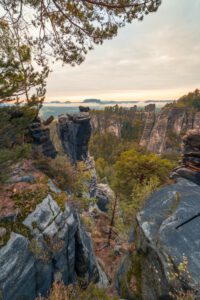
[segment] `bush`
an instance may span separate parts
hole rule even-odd
[[[133,222],[134,218],[139,210],[142,208],[145,202],[150,195],[157,189],[160,184],[160,180],[156,175],[148,180],[145,180],[143,183],[139,184],[139,183],[134,185],[132,192],[131,197],[129,201],[121,201],[120,205],[122,210],[123,216],[124,224],[130,226]]]
[[[138,152],[134,150],[130,150],[122,153],[119,159],[114,166],[115,170],[115,176],[113,186],[116,192],[125,200],[130,200],[132,193],[133,189],[139,184],[140,185],[146,184],[153,178],[157,177],[160,183],[164,183],[169,174],[170,170],[172,170],[175,164],[166,159],[163,159],[153,153],[145,154]]]
[[[31,152],[31,146],[27,143],[27,139],[28,127],[30,123],[35,117],[35,109],[26,106],[22,107],[17,106],[13,106],[9,107],[8,106],[4,107],[0,107],[0,169],[5,171],[1,173],[0,178],[0,182],[5,181],[10,170],[9,168],[12,163],[24,158],[28,158]]]
[[[47,300],[115,300],[119,299],[118,297],[110,296],[108,290],[99,288],[95,285],[92,284],[88,286],[88,288],[84,290],[77,286],[68,286],[68,287],[61,283],[54,283],[51,291],[49,296]],[[44,300],[46,299],[40,297],[36,300]]]
[[[46,158],[48,157],[41,156],[40,158],[36,159],[34,163],[35,167],[44,172],[47,176],[56,181],[57,184],[62,190],[71,189],[74,181],[75,176],[75,172],[69,160],[66,156],[58,156],[54,159]]]

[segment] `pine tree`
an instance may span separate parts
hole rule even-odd
[[[46,83],[45,80],[49,72],[49,67],[42,62],[40,71],[36,71],[33,66],[32,51],[31,40],[26,38],[24,30],[19,32],[19,27],[10,27],[8,23],[4,20],[0,20],[0,39],[1,40],[0,47],[0,103],[10,102],[11,101],[17,104],[24,101],[29,105],[33,106],[34,104],[39,109],[44,99],[45,93],[46,92],[45,87]]]
[[[3,13],[2,17],[10,23],[15,24],[19,23],[28,24],[29,28],[34,27],[34,31],[37,45],[43,52],[47,52],[54,57],[72,65],[79,64],[83,61],[88,50],[93,49],[94,45],[101,44],[104,40],[112,38],[117,35],[118,29],[133,21],[134,19],[141,20],[147,14],[156,11],[161,4],[161,0],[71,0],[11,0],[0,0],[0,8]]]

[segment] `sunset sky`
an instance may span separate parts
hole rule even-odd
[[[146,16],[142,23],[135,21],[131,24],[120,30],[118,36],[112,40],[104,42],[103,46],[96,46],[95,49],[88,54],[85,61],[82,65],[73,68],[68,65],[62,66],[60,62],[52,66],[53,71],[48,80],[47,91],[47,100],[66,100],[75,101],[82,100],[86,98],[96,98],[104,100],[122,100],[175,99],[186,93],[200,87],[200,0],[163,0],[162,4],[157,12]]]

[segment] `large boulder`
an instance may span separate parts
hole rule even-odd
[[[7,300],[35,300],[36,295],[46,296],[49,292],[53,281],[63,281],[66,285],[75,282],[78,277],[84,278],[84,281],[87,286],[90,282],[101,284],[105,283],[106,276],[96,260],[91,241],[89,236],[81,223],[77,212],[66,204],[64,210],[61,209],[50,193],[41,203],[37,205],[34,211],[27,216],[23,222],[23,226],[26,226],[29,230],[29,238],[13,233],[6,245],[0,248],[0,292],[1,290],[0,299]],[[51,189],[55,190],[55,187],[51,185]],[[57,195],[61,192],[56,189]]]
[[[7,300],[13,300],[17,299],[24,300],[34,300],[36,295],[35,267],[33,255],[29,249],[29,242],[27,238],[18,234],[12,233],[10,239],[6,245],[0,249],[0,299]]]
[[[100,210],[104,212],[107,212],[109,207],[109,205],[114,199],[114,193],[110,187],[106,184],[103,184],[101,183],[96,185],[96,193],[97,205]]]
[[[161,299],[170,299],[170,293],[174,294],[179,291],[191,290],[199,292],[200,280],[200,254],[199,250],[200,238],[199,224],[200,220],[200,186],[186,179],[180,178],[177,182],[168,186],[162,188],[153,194],[147,202],[142,210],[137,216],[137,247],[138,253],[142,253],[141,266],[141,283],[142,299],[148,300]]]

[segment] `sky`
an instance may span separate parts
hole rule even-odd
[[[55,100],[64,101],[68,100],[73,101],[83,100],[87,98],[95,98],[105,100],[144,100],[177,99],[188,92],[200,87],[200,0],[163,0],[159,10],[146,16],[142,22],[135,21],[119,31],[118,36],[111,40],[105,41],[103,45],[97,46],[87,54],[86,60],[80,66],[72,67],[68,65],[62,66],[61,63],[57,63],[52,66],[53,72],[50,74],[47,85],[47,101],[51,101]]]

